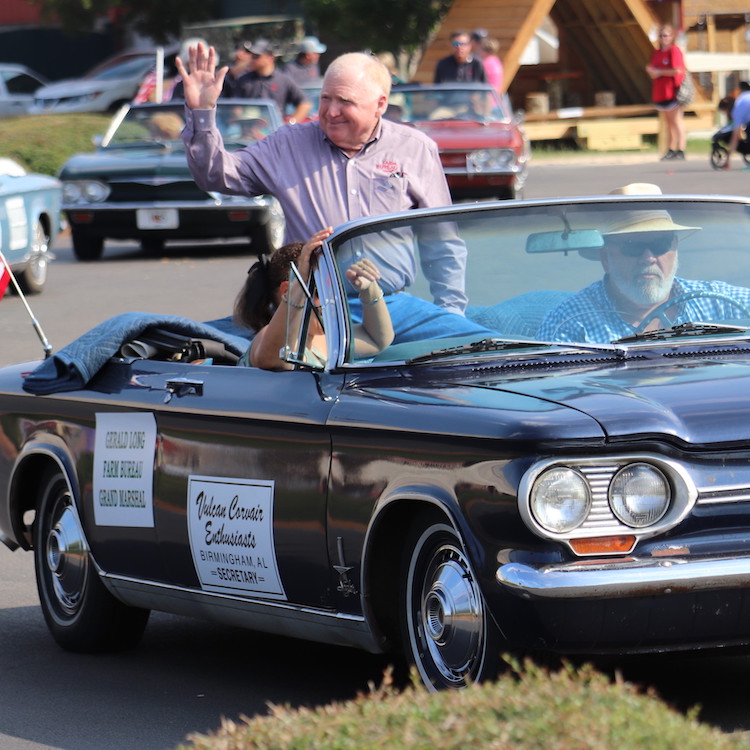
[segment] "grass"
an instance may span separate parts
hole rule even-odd
[[[2,156],[10,157],[18,161],[31,171],[51,175],[57,175],[64,162],[75,153],[94,150],[93,139],[95,135],[103,135],[112,119],[110,114],[68,114],[66,115],[44,115],[26,116],[0,119],[0,143],[2,143]]]

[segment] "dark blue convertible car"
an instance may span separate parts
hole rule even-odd
[[[643,652],[748,644],[750,631],[750,199],[662,196],[654,185],[637,185],[606,197],[472,204],[359,221],[338,228],[324,246],[312,278],[302,288],[306,301],[289,316],[282,357],[292,368],[278,373],[234,364],[249,340],[214,325],[139,313],[111,319],[47,359],[0,371],[0,531],[7,546],[33,551],[43,614],[57,643],[75,652],[134,647],[152,609],[202,617],[286,635],[407,656],[430,688],[453,688],[495,674],[502,652],[539,649],[567,654]],[[387,349],[361,356],[351,342],[362,310],[344,272],[357,257],[376,263],[396,336]],[[388,285],[395,259],[414,276],[398,289]],[[326,342],[311,359],[307,332],[322,325]]]

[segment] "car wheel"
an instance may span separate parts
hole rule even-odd
[[[417,670],[425,686],[432,690],[464,688],[467,683],[489,679],[496,675],[499,662],[497,631],[487,611],[485,602],[460,538],[453,528],[438,516],[423,516],[413,526],[408,538],[403,568],[405,572],[400,600],[402,636],[406,658]]]
[[[42,292],[46,282],[50,257],[49,252],[49,238],[41,222],[38,218],[34,225],[32,239],[29,252],[29,258],[25,268],[19,275],[18,280],[22,291],[28,294],[36,294]]]
[[[283,211],[278,201],[274,198],[261,221],[250,228],[249,234],[252,253],[258,255],[271,252],[283,244],[285,231],[285,221]]]
[[[149,255],[158,255],[163,252],[165,245],[165,241],[162,239],[157,239],[151,238],[149,239],[142,239],[140,243],[143,251]]]
[[[79,261],[91,261],[100,259],[103,252],[104,242],[103,238],[88,236],[78,231],[73,230],[72,235],[72,242],[74,254]]]
[[[132,647],[141,639],[150,611],[126,606],[113,597],[105,588],[92,562],[85,537],[65,478],[59,470],[51,470],[43,477],[34,528],[34,558],[38,592],[44,617],[51,634],[60,646],[70,651],[87,652],[119,650]]]

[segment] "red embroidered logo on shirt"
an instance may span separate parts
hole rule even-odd
[[[395,161],[386,161],[379,164],[376,164],[376,168],[381,170],[385,172],[392,173],[396,171],[398,166]]]

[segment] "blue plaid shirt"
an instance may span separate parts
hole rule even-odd
[[[606,343],[634,334],[636,327],[623,320],[615,309],[606,291],[604,280],[599,280],[573,295],[546,314],[539,328],[537,338],[548,341]],[[686,300],[676,306],[676,314],[669,310],[675,318],[670,318],[672,325],[690,322],[713,322],[750,316],[742,310],[750,311],[750,289],[731,285],[721,281],[704,281],[675,279],[671,294],[672,298],[693,292],[720,295],[730,298],[725,300],[709,296],[699,296]]]

